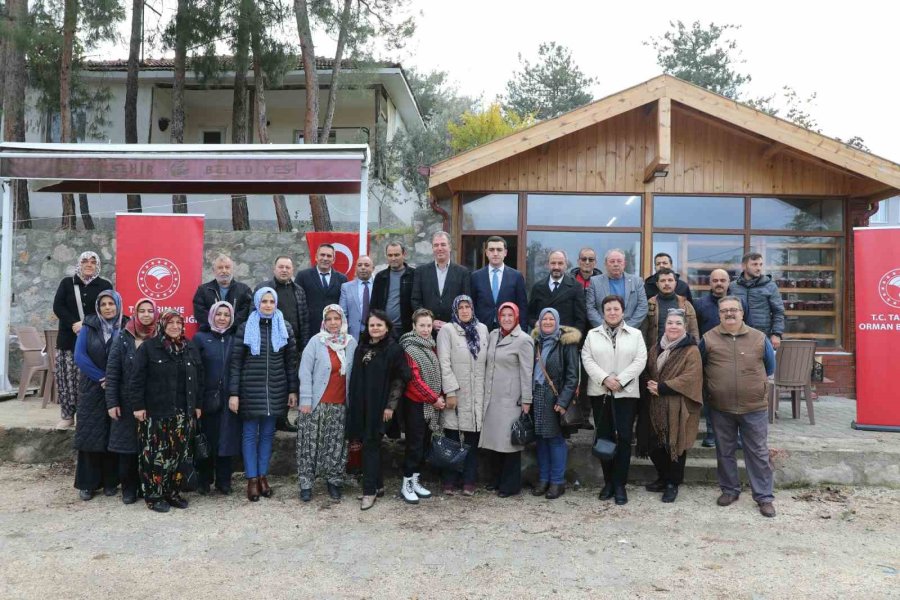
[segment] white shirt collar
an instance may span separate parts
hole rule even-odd
[[[502,278],[505,268],[505,263],[501,263],[501,266],[496,268],[499,272],[498,275]],[[493,267],[489,262],[487,266],[489,274],[492,278],[495,267]]]

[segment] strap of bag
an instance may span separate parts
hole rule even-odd
[[[74,286],[75,298],[79,315],[81,321],[83,321],[85,316],[80,290],[80,286],[76,284]]]
[[[616,419],[614,405],[615,396],[611,392],[607,392],[606,396],[610,401],[611,415],[613,428],[614,440],[617,444],[619,440],[619,434]]]
[[[537,356],[539,365],[544,376],[555,396],[560,396],[552,380],[546,370],[543,361],[542,354],[538,348]]]

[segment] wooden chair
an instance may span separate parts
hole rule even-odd
[[[24,400],[31,380],[35,374],[41,374],[40,393],[46,399],[49,389],[49,359],[43,352],[45,341],[36,328],[28,326],[20,326],[15,328],[19,347],[23,354],[23,360],[17,399]]]
[[[44,394],[44,398],[42,408],[46,408],[48,402],[58,404],[58,390],[56,378],[56,351],[58,336],[58,329],[49,329],[44,331],[46,343],[46,354],[48,359],[49,369],[48,376],[50,379],[50,392]]]
[[[779,388],[791,392],[792,414],[793,418],[798,418],[800,414],[800,393],[803,392],[811,425],[815,424],[811,385],[811,373],[814,360],[816,344],[815,340],[783,340],[776,354],[776,369],[769,401],[769,422],[773,424],[779,401]]]

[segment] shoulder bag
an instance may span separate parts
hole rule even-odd
[[[443,435],[436,435],[432,436],[431,447],[428,456],[428,460],[435,468],[455,471],[461,473],[464,469],[465,461],[470,450],[470,446],[466,445],[460,429],[458,428],[459,441],[453,440]],[[458,408],[456,409],[457,423],[459,428]]]
[[[615,416],[614,403],[614,395],[608,391],[603,400],[603,409],[600,414],[605,410],[607,399],[610,403],[613,429],[613,440],[597,437],[592,448],[592,454],[596,457],[602,460],[612,460],[615,452],[619,437]]]

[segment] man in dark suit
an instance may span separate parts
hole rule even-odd
[[[397,338],[404,333],[412,329],[411,316],[413,311],[411,298],[415,269],[406,263],[407,252],[402,242],[393,240],[386,245],[385,252],[389,267],[375,274],[370,308],[384,310],[393,323],[392,335]]]
[[[512,302],[518,305],[522,329],[527,328],[527,298],[524,278],[520,272],[505,265],[504,261],[507,254],[507,247],[505,239],[499,236],[491,236],[486,240],[485,251],[488,261],[488,265],[471,273],[470,283],[476,318],[491,330],[498,328],[497,313],[498,307],[506,302]]]
[[[194,316],[200,331],[209,331],[208,313],[214,303],[223,300],[228,302],[232,305],[234,312],[233,332],[240,324],[246,321],[253,306],[252,293],[249,286],[234,279],[233,274],[233,260],[225,254],[219,254],[212,263],[213,279],[198,286],[193,299]]]
[[[434,261],[417,268],[414,275],[411,299],[413,312],[421,307],[430,310],[435,316],[433,323],[435,337],[442,326],[451,320],[453,300],[459,295],[470,295],[470,275],[468,269],[451,261],[451,246],[449,233],[438,231],[432,235],[432,246]]]
[[[561,250],[553,250],[548,257],[549,274],[535,283],[532,289],[528,309],[528,322],[530,327],[534,326],[541,310],[548,307],[556,309],[560,316],[560,324],[573,327],[584,333],[587,329],[587,322],[584,287],[571,276],[566,273],[568,261],[565,252]]]
[[[315,335],[320,331],[322,319],[322,312],[327,304],[339,304],[342,284],[347,282],[347,276],[332,269],[335,256],[335,249],[331,244],[323,243],[316,249],[316,266],[300,271],[296,276],[295,281],[305,292],[309,310],[309,327],[310,335]]]

